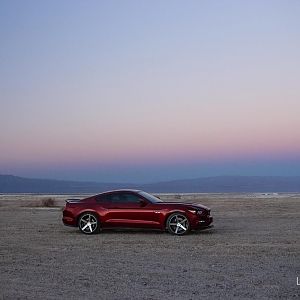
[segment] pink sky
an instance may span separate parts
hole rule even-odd
[[[119,171],[115,166],[128,166],[128,176],[132,181],[140,177],[130,172],[130,165],[144,166],[143,172],[147,173],[149,166],[177,165],[176,172],[172,169],[164,174],[178,178],[189,175],[187,166],[197,165],[199,171],[193,170],[191,176],[232,173],[232,166],[224,167],[225,162],[237,160],[243,167],[234,169],[235,174],[247,174],[247,162],[257,160],[257,174],[266,174],[266,167],[260,168],[261,160],[269,159],[278,164],[276,172],[270,167],[270,174],[280,175],[280,168],[287,174],[300,175],[298,164],[291,166],[290,160],[299,161],[300,145],[300,83],[300,39],[299,2],[256,1],[227,3],[193,2],[184,4],[176,1],[160,3],[130,1],[114,5],[108,1],[88,3],[72,2],[72,10],[66,3],[54,2],[29,4],[8,2],[0,4],[2,13],[0,34],[2,42],[0,54],[3,59],[0,74],[1,105],[0,116],[0,173],[14,173],[31,176],[59,177],[106,180],[105,172],[97,174],[92,166],[112,166],[116,173],[109,178],[118,180]],[[224,166],[210,173],[207,163],[213,166],[217,163]],[[125,167],[121,178],[127,178]],[[51,169],[57,167],[57,174]],[[248,173],[255,173],[255,168]]]

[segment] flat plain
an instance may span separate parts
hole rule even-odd
[[[214,218],[214,228],[204,231],[193,232],[188,235],[179,237],[156,231],[132,230],[104,231],[97,235],[87,236],[82,234],[75,228],[66,227],[61,223],[62,207],[69,195],[52,195],[56,202],[57,207],[36,207],[43,198],[51,197],[47,195],[0,195],[0,223],[1,227],[0,246],[0,299],[167,299],[300,299],[300,288],[297,284],[297,276],[300,282],[300,194],[165,194],[159,196],[164,200],[169,200],[201,203],[210,207]]]

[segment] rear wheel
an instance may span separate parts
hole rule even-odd
[[[98,233],[100,229],[100,223],[98,218],[96,214],[90,212],[86,212],[81,215],[78,222],[78,226],[81,232],[85,234],[91,234]]]
[[[168,218],[166,223],[168,232],[175,235],[183,235],[189,232],[190,228],[190,224],[188,219],[184,214],[180,213],[172,213]]]

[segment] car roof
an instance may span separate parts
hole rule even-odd
[[[99,194],[103,194],[110,193],[121,192],[133,192],[137,193],[141,191],[142,190],[132,189],[118,189],[114,190],[106,191]]]

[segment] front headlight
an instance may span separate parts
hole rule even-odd
[[[203,211],[202,210],[190,209],[189,211],[194,214],[201,215],[203,214]]]

